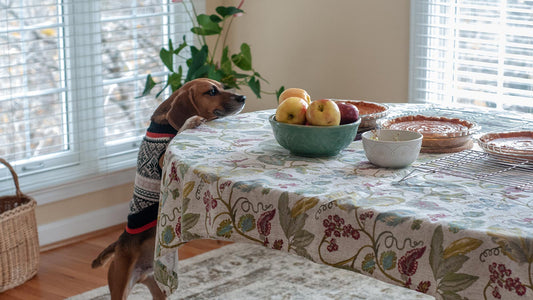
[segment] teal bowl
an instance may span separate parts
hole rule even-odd
[[[269,120],[275,137],[278,143],[295,155],[307,157],[325,157],[334,156],[338,154],[350,144],[356,137],[358,128],[361,122],[361,117],[355,122],[347,124],[335,126],[323,126],[295,125],[286,123],[282,123],[275,120],[275,115],[270,115]]]

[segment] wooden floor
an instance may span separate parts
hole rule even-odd
[[[39,271],[36,276],[22,285],[4,292],[0,294],[0,299],[21,300],[47,300],[64,299],[108,284],[106,277],[108,266],[96,269],[89,267],[92,261],[105,247],[117,239],[125,227],[121,225],[86,236],[83,240],[41,252]],[[220,241],[208,240],[198,240],[187,243],[179,249],[179,259],[185,259],[220,247],[229,243]]]

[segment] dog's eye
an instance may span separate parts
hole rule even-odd
[[[214,87],[212,88],[207,92],[209,94],[207,95],[214,96],[218,94],[218,89],[217,89]]]

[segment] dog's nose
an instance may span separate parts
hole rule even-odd
[[[235,100],[240,103],[243,102],[245,102],[246,98],[247,97],[243,95],[239,95],[237,96],[236,96]]]

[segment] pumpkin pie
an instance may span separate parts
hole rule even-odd
[[[477,129],[477,125],[472,122],[456,118],[451,118],[434,116],[414,115],[402,116],[389,120],[382,123],[382,128],[389,129],[414,131],[419,132],[423,135],[422,147],[421,152],[444,153],[456,152],[472,148],[471,136]]]
[[[513,156],[530,160],[533,162],[533,131],[516,131],[514,132],[488,133],[481,136],[477,139],[478,144],[485,152],[495,153]]]

